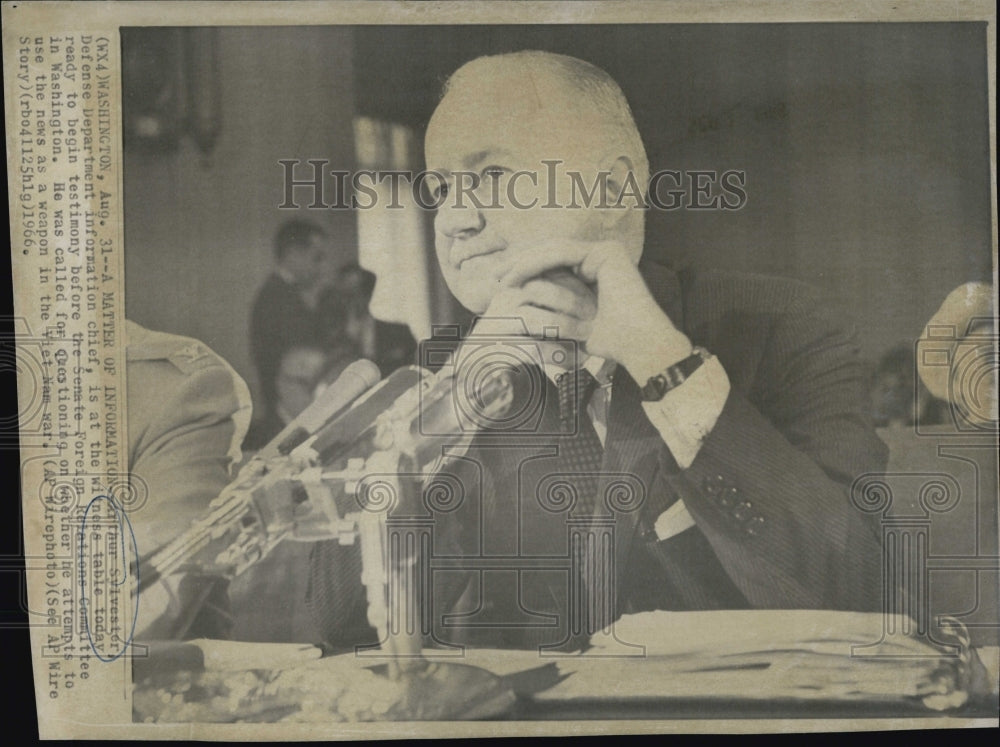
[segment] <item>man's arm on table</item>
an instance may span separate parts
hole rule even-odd
[[[876,517],[861,512],[850,500],[851,485],[860,474],[884,470],[888,450],[875,434],[865,410],[867,388],[852,333],[844,331],[844,320],[797,284],[792,284],[782,312],[755,316],[757,329],[737,330],[714,324],[716,344],[706,338],[704,345],[738,351],[724,356],[736,379],[737,366],[756,365],[752,375],[731,388],[713,424],[712,416],[720,387],[718,374],[707,368],[654,405],[643,405],[651,421],[678,453],[676,459],[665,449],[661,469],[734,583],[754,607],[771,608],[878,609],[881,600],[880,535]],[[739,355],[740,344],[726,345],[727,335],[759,336],[765,342],[757,361]],[[687,384],[698,385],[709,403],[703,409],[681,401]],[[671,413],[671,399],[679,403],[675,414]],[[766,337],[759,324],[768,324]]]

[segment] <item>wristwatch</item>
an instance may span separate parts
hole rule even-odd
[[[668,367],[662,372],[651,377],[643,387],[641,393],[643,401],[659,401],[669,392],[682,384],[707,360],[712,357],[709,351],[701,347],[695,346],[691,355]]]

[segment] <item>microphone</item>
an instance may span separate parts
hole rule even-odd
[[[266,459],[278,456],[286,456],[296,447],[305,441],[317,430],[332,418],[338,415],[361,395],[379,382],[381,375],[377,365],[366,359],[359,359],[348,366],[335,381],[326,387],[313,402],[294,419],[257,454],[257,458]]]
[[[349,408],[321,426],[311,437],[301,442],[300,450],[307,450],[318,456],[323,456],[325,462],[329,463],[339,450],[354,445],[366,431],[374,427],[379,416],[393,405],[398,398],[411,391],[430,375],[427,371],[415,366],[408,366],[399,369],[369,391]]]
[[[409,366],[398,370],[367,392],[348,408],[326,423],[292,452],[293,457],[299,455],[318,460],[327,465],[344,458],[355,457],[367,458],[376,447],[372,440],[376,434],[379,418],[391,409],[396,407],[406,433],[406,440],[416,458],[422,462],[440,452],[441,448],[458,438],[485,429],[510,427],[504,419],[511,407],[514,397],[511,371],[504,369],[493,370],[480,378],[474,398],[456,397],[454,375],[439,372],[435,374],[416,366]]]

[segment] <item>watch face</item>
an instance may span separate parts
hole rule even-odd
[[[669,391],[678,387],[699,368],[706,358],[705,351],[700,348],[695,348],[695,352],[691,355],[666,369],[663,373],[652,376],[642,390],[643,401],[658,401]]]
[[[662,398],[666,391],[666,381],[662,374],[657,374],[649,379],[647,383],[642,390],[642,397],[644,401],[657,401]]]

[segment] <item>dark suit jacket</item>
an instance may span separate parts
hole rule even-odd
[[[275,381],[282,357],[287,350],[296,345],[309,345],[327,349],[343,335],[343,311],[333,291],[324,292],[314,310],[305,304],[296,289],[275,273],[268,278],[258,292],[251,311],[250,330],[251,353],[259,376],[265,406],[257,408],[260,413],[265,413],[275,404]]]
[[[794,281],[724,272],[678,274],[651,264],[642,268],[648,286],[677,327],[719,357],[732,386],[722,413],[690,468],[681,470],[641,408],[638,385],[622,369],[615,375],[599,495],[609,495],[626,483],[638,498],[639,507],[613,511],[616,614],[655,609],[765,608],[880,609],[880,531],[876,519],[851,504],[850,487],[857,475],[884,470],[887,452],[868,419],[866,380],[844,315],[812,288]],[[557,411],[546,401],[534,434],[505,439],[482,433],[464,457],[447,468],[448,478],[461,485],[462,503],[432,516],[434,528],[432,637],[441,641],[514,646],[564,640],[567,598],[551,591],[567,584],[565,570],[540,570],[569,548],[553,549],[552,537],[566,538],[566,516],[542,505],[546,481],[557,467],[558,436],[552,436]],[[357,578],[357,550],[322,542],[313,553],[308,603],[328,641],[371,639],[364,617],[363,592],[345,587],[345,579]],[[651,529],[657,515],[681,498],[697,526],[659,542]],[[518,564],[510,558],[539,558],[534,571],[503,569]],[[443,568],[462,564],[463,557],[471,561],[467,570]],[[546,585],[530,581],[531,574],[549,579]]]
[[[416,356],[417,344],[407,325],[390,323],[376,320],[375,325],[375,353],[373,362],[378,365],[384,378],[400,367],[417,364]]]

